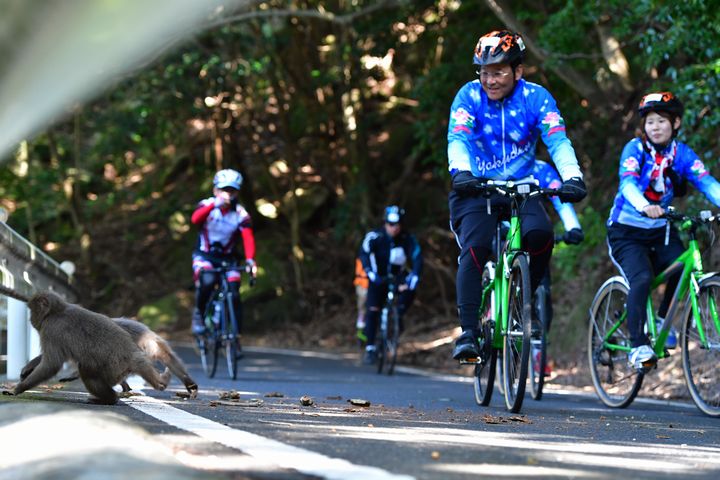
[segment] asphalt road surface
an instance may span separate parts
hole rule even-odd
[[[129,478],[126,466],[133,465],[135,478],[166,478],[365,479],[566,478],[716,478],[720,472],[720,420],[705,416],[691,404],[637,399],[627,410],[606,409],[592,393],[566,392],[549,388],[539,403],[527,396],[521,414],[509,414],[497,390],[489,408],[475,405],[470,378],[399,368],[393,376],[378,375],[373,368],[359,365],[357,356],[247,348],[237,381],[230,380],[222,363],[214,379],[205,378],[196,355],[189,346],[176,347],[201,389],[197,399],[181,399],[182,386],[176,379],[164,393],[133,385],[145,394],[126,398],[114,407],[90,405],[81,382],[36,389],[17,397],[0,397],[0,478],[77,478],[78,472],[102,473],[108,478]],[[97,419],[107,420],[88,447],[74,438],[94,438],[88,422]],[[238,398],[219,399],[222,394],[233,391]],[[53,454],[60,444],[64,450]]]

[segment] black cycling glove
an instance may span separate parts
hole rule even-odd
[[[580,178],[574,177],[562,183],[558,196],[563,203],[576,203],[582,200],[587,194],[587,190],[584,181]]]
[[[477,177],[473,176],[471,172],[467,171],[459,171],[452,176],[452,189],[459,193],[467,194],[470,193],[477,193],[477,186],[482,183]]]
[[[584,234],[582,230],[578,228],[573,228],[565,233],[561,239],[567,244],[571,244],[576,245],[580,243],[584,240]]]

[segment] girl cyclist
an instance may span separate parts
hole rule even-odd
[[[679,99],[670,92],[657,92],[645,95],[639,105],[640,135],[626,144],[621,155],[619,173],[620,179],[619,188],[607,224],[610,257],[628,281],[630,287],[627,300],[627,322],[631,342],[630,363],[640,369],[643,363],[657,360],[643,329],[646,319],[645,307],[652,278],[671,264],[684,250],[677,231],[662,216],[676,195],[683,194],[688,180],[716,206],[720,206],[720,184],[711,176],[698,156],[690,147],[676,139],[684,109]],[[670,295],[665,296],[658,311],[658,316],[663,319],[669,307]],[[666,291],[673,292],[679,278],[679,274],[668,279]],[[666,345],[673,348],[677,342],[676,337],[670,336]]]
[[[257,270],[255,255],[255,242],[249,214],[237,201],[237,196],[243,180],[241,173],[231,169],[217,171],[213,181],[213,197],[200,201],[190,220],[200,228],[198,239],[192,258],[192,265],[196,290],[196,301],[192,321],[192,330],[194,334],[202,334],[205,330],[202,316],[214,286],[218,282],[217,273],[203,271],[219,267],[223,261],[237,262],[234,250],[238,237],[242,239],[247,270],[254,276]],[[239,269],[228,271],[227,278],[235,292],[235,318],[241,319],[241,305],[239,299],[239,291],[241,275]]]

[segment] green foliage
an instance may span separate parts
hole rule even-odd
[[[61,243],[63,255],[75,259],[91,285],[91,297],[100,304],[128,294],[134,303],[150,303],[189,283],[189,255],[197,231],[187,222],[197,200],[210,195],[212,174],[219,167],[239,168],[247,179],[241,195],[255,222],[262,275],[257,288],[242,291],[251,305],[273,297],[274,318],[305,313],[298,301],[312,302],[312,282],[342,283],[336,279],[364,231],[376,224],[378,212],[388,200],[405,202],[414,231],[438,256],[433,263],[451,271],[458,250],[447,230],[447,121],[454,94],[466,82],[476,79],[470,56],[479,35],[503,25],[484,3],[424,0],[362,14],[348,25],[311,16],[254,18],[203,32],[146,67],[119,80],[116,86],[29,141],[26,173],[13,164],[0,168],[0,198],[12,210],[11,225],[22,233],[36,232],[39,244]],[[616,186],[617,158],[635,126],[633,112],[641,95],[651,89],[674,90],[687,106],[681,135],[717,175],[720,122],[720,10],[714,0],[689,0],[685,2],[552,0],[540,3],[520,0],[508,8],[523,26],[523,34],[542,49],[544,62],[529,51],[527,79],[546,85],[561,106],[573,144],[588,174],[590,195],[579,214],[587,238],[581,246],[557,246],[552,264],[557,277],[570,284],[592,285],[611,268],[605,249],[605,220]],[[329,3],[312,0],[303,2],[267,1],[262,8],[325,11],[340,16],[380,4],[374,0]],[[603,56],[599,31],[615,39],[630,68],[630,88],[621,87]],[[560,306],[557,317],[585,314],[584,293],[564,290],[559,282],[554,294]],[[557,73],[572,70],[600,92],[601,101],[588,105],[575,86]],[[305,253],[303,265],[311,286],[296,291],[291,261],[294,246]],[[286,205],[289,189],[312,192],[296,214]],[[262,217],[254,208],[257,198],[273,204],[280,213],[276,219]],[[300,221],[300,245],[291,245],[291,221]],[[453,274],[427,275],[427,289]],[[701,209],[707,202],[692,195],[687,204]],[[83,230],[90,233],[90,248],[79,239]],[[162,304],[156,307],[159,319],[171,306]],[[135,256],[144,256],[147,262],[133,262]],[[578,295],[564,304],[564,295]],[[94,255],[82,256],[88,247]]]

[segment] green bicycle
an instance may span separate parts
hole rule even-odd
[[[692,398],[699,409],[709,416],[720,417],[720,377],[716,368],[720,363],[720,317],[717,310],[720,300],[720,276],[715,273],[703,273],[701,254],[696,237],[697,228],[720,219],[706,211],[695,217],[680,214],[669,208],[665,215],[669,221],[678,224],[681,231],[686,231],[689,237],[688,247],[667,269],[656,276],[651,285],[651,293],[672,274],[681,270],[682,274],[673,294],[669,309],[661,328],[657,329],[651,294],[647,301],[647,329],[653,349],[659,360],[669,356],[665,343],[673,323],[679,318],[682,322],[680,340],[684,377]],[[596,294],[590,309],[588,344],[588,353],[593,385],[601,401],[609,407],[624,408],[631,404],[641,388],[644,376],[656,363],[645,364],[642,369],[635,369],[628,361],[627,355],[631,347],[626,322],[626,305],[629,287],[625,279],[620,276],[614,276],[605,281]]]
[[[557,190],[541,188],[534,184],[509,182],[490,181],[477,187],[488,198],[488,209],[491,209],[489,194],[498,194],[510,199],[510,227],[506,236],[506,241],[502,242],[500,221],[496,228],[496,253],[497,263],[491,261],[486,264],[483,271],[480,316],[480,326],[478,340],[480,354],[478,358],[460,362],[474,365],[474,386],[475,400],[479,405],[487,406],[491,400],[496,373],[498,354],[502,352],[501,365],[501,390],[504,395],[507,409],[514,413],[519,412],[523,402],[527,380],[532,336],[540,334],[532,325],[531,304],[532,294],[530,282],[529,254],[521,249],[520,210],[525,201],[539,195],[551,196],[559,194]]]

